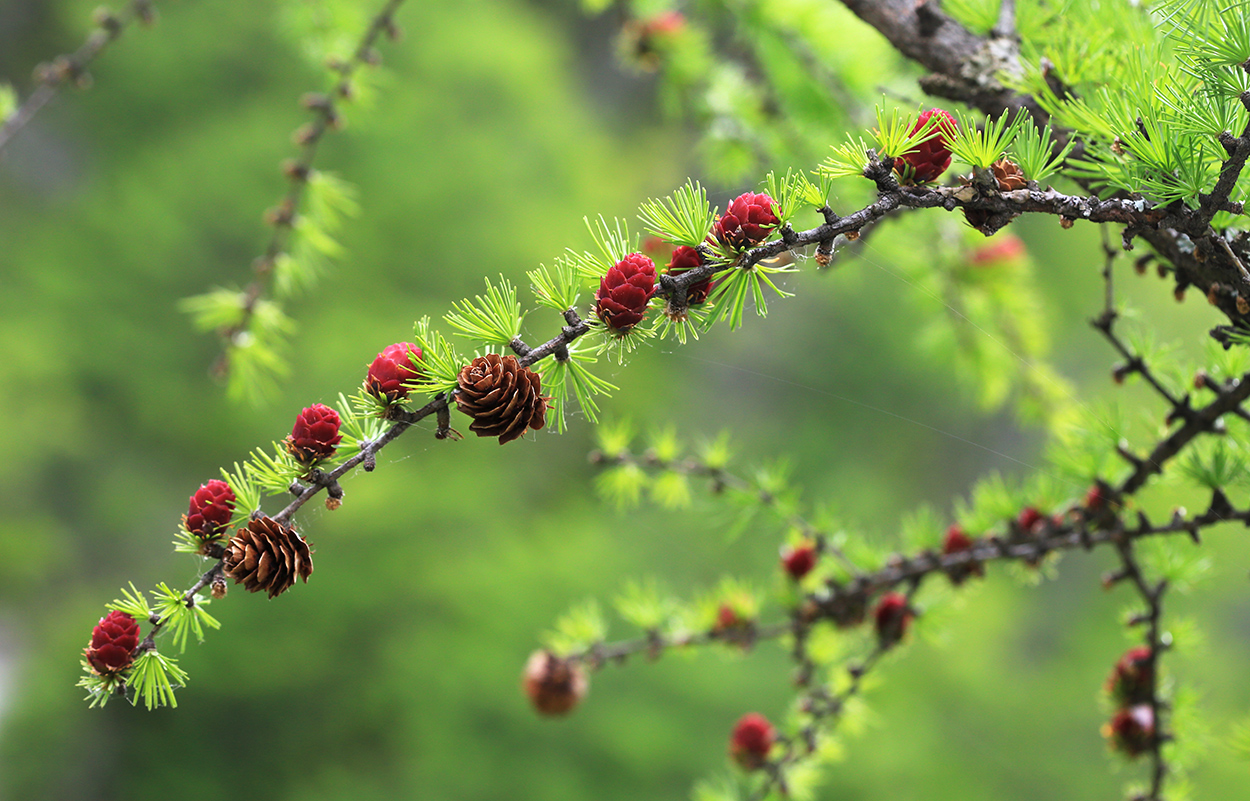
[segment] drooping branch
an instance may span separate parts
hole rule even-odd
[[[873,597],[903,585],[911,585],[938,574],[959,574],[971,566],[994,562],[1037,564],[1048,554],[1110,546],[1119,550],[1126,544],[1156,536],[1183,535],[1192,538],[1204,529],[1230,522],[1250,523],[1250,508],[1242,510],[1215,508],[1187,516],[1177,515],[1158,525],[1139,513],[1131,526],[1074,505],[1062,524],[1049,521],[1042,532],[1025,541],[1011,541],[995,535],[978,541],[969,549],[943,554],[927,549],[913,553],[893,555],[885,566],[842,583],[830,580],[825,586],[805,596],[798,606],[807,608],[803,625],[810,626],[823,621],[836,624],[844,619],[843,610],[850,607],[865,608]],[[726,640],[715,628],[670,638],[653,631],[644,637],[612,643],[600,643],[566,656],[594,668],[622,661],[635,654],[645,654],[654,659],[666,649],[715,644]],[[750,642],[767,640],[795,632],[793,621],[754,626]]]
[[[1216,393],[1216,399],[1207,405],[1191,412],[1187,417],[1183,425],[1155,446],[1147,457],[1136,461],[1132,474],[1121,483],[1117,492],[1126,495],[1132,495],[1147,482],[1151,476],[1162,472],[1164,464],[1179,453],[1186,445],[1200,434],[1217,430],[1217,422],[1223,415],[1236,412],[1250,395],[1250,373],[1218,386],[1209,381],[1206,387]]]
[[[969,192],[967,187],[902,187],[891,176],[891,165],[873,159],[865,173],[882,189],[877,200],[860,210],[841,218],[829,211],[824,224],[803,232],[787,231],[781,239],[744,251],[734,263],[734,268],[747,269],[763,260],[810,245],[832,240],[839,235],[855,232],[897,210],[928,208],[983,210],[1009,217],[1022,213],[1048,213],[1066,219],[1082,218],[1097,222],[1118,222],[1142,226],[1157,218],[1158,212],[1140,201],[1106,200],[1069,196],[1050,190],[1044,192],[1032,189],[985,193]],[[364,444],[359,452],[329,472],[315,472],[310,483],[299,485],[296,497],[273,519],[286,525],[304,504],[324,490],[337,486],[339,480],[358,465],[369,471],[376,462],[376,453],[422,419],[434,413],[440,421],[435,436],[446,439],[451,431],[446,420],[454,392],[439,395],[417,411],[392,410],[390,419],[396,421],[380,438]],[[1212,429],[1218,416],[1237,409],[1250,393],[1250,381],[1245,378],[1224,388],[1211,387],[1219,394],[1215,402],[1189,415],[1184,426],[1155,448],[1148,460],[1135,460],[1135,473],[1118,491],[1128,496],[1199,433]],[[595,329],[591,323],[581,318],[575,308],[564,311],[565,325],[555,337],[534,348],[517,339],[512,345],[526,368],[546,357],[567,358],[567,345]],[[660,293],[684,293],[690,285],[710,277],[724,266],[710,262],[671,279]],[[1022,557],[1010,548],[999,553],[998,558]],[[907,577],[913,578],[925,575],[923,570]],[[1025,554],[1039,555],[1026,549]]]
[[[1151,711],[1151,728],[1145,744],[1152,763],[1150,788],[1148,794],[1139,796],[1134,801],[1162,801],[1161,791],[1169,770],[1162,747],[1171,738],[1164,726],[1165,704],[1160,700],[1158,674],[1159,658],[1168,646],[1161,632],[1162,600],[1168,584],[1162,580],[1152,585],[1146,578],[1135,554],[1133,541],[1127,539],[1116,543],[1122,564],[1118,579],[1130,581],[1146,606],[1146,611],[1130,620],[1131,625],[1146,625],[1145,641],[1147,654],[1141,669],[1149,678],[1148,705]]]
[[[155,21],[156,13],[152,0],[131,0],[120,13],[114,14],[106,9],[97,10],[94,19],[96,26],[78,49],[71,53],[59,56],[49,63],[40,65],[36,70],[37,86],[21,105],[0,124],[0,152],[36,116],[41,109],[57,95],[62,86],[70,82],[84,88],[90,84],[90,75],[87,70],[92,62],[136,20],[148,26]]]
[[[225,348],[214,367],[214,374],[225,375],[229,370],[230,349],[250,330],[258,304],[268,290],[278,259],[285,254],[298,219],[300,204],[312,174],[312,166],[320,144],[326,133],[341,126],[339,104],[352,96],[352,79],[361,67],[377,63],[379,58],[375,46],[381,35],[395,37],[399,34],[394,15],[405,0],[386,0],[385,4],[373,18],[350,56],[344,61],[331,65],[339,77],[330,93],[306,95],[301,102],[313,115],[312,121],[297,130],[294,137],[300,149],[298,157],[282,166],[291,183],[279,203],[267,216],[274,230],[262,255],[253,261],[253,278],[244,292],[241,317],[238,322],[220,332]]]

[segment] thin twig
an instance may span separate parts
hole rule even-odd
[[[278,205],[269,215],[274,230],[263,254],[253,262],[253,278],[245,290],[241,317],[237,323],[220,331],[225,348],[212,369],[216,375],[225,375],[229,370],[230,349],[250,328],[258,305],[268,290],[278,259],[285,253],[297,221],[300,204],[313,171],[312,164],[324,135],[341,124],[338,106],[340,100],[351,97],[353,76],[363,65],[377,63],[377,54],[373,47],[382,34],[394,35],[398,31],[393,17],[404,0],[387,0],[381,10],[375,15],[348,60],[332,66],[340,77],[330,93],[307,95],[302,102],[313,114],[312,121],[296,131],[295,137],[300,149],[299,158],[283,166],[291,184]]]
[[[1122,562],[1121,577],[1130,580],[1147,607],[1146,616],[1137,618],[1134,622],[1147,624],[1145,640],[1149,652],[1144,669],[1150,677],[1149,705],[1152,713],[1153,730],[1148,749],[1152,763],[1150,791],[1148,795],[1138,797],[1139,801],[1162,801],[1160,793],[1168,771],[1168,766],[1163,753],[1163,745],[1170,738],[1164,728],[1163,716],[1164,708],[1159,696],[1158,669],[1159,658],[1166,646],[1161,637],[1160,621],[1162,614],[1162,598],[1167,588],[1166,580],[1151,585],[1146,579],[1135,557],[1133,541],[1127,539],[1116,543]]]
[[[112,14],[106,10],[98,11],[95,18],[96,26],[75,52],[56,57],[50,64],[41,65],[37,70],[38,85],[20,106],[7,117],[0,126],[0,152],[18,134],[59,91],[62,86],[71,81],[85,87],[90,79],[86,69],[132,22],[139,21],[149,25],[156,18],[152,0],[131,0],[119,14]]]

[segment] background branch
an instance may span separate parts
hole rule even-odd
[[[152,0],[130,0],[120,13],[114,14],[103,8],[97,11],[94,18],[97,27],[91,32],[81,46],[74,52],[56,57],[51,63],[40,65],[36,70],[37,85],[23,103],[0,124],[0,152],[38,113],[46,104],[56,96],[62,86],[71,82],[82,88],[89,86],[92,76],[86,71],[92,62],[136,20],[150,26],[155,21],[156,13]]]

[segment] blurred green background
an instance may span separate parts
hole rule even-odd
[[[592,428],[578,418],[564,437],[543,431],[503,448],[485,440],[435,442],[429,425],[384,450],[376,473],[350,477],[342,510],[309,507],[300,520],[318,550],[314,579],[272,603],[237,590],[211,608],[224,627],[181,659],[191,678],[175,709],[87,708],[74,684],[91,627],[124,584],[189,586],[204,566],[169,546],[189,493],[254,447],[282,437],[299,408],[354,390],[373,355],[499,272],[514,281],[569,246],[588,247],[582,215],[632,216],[638,202],[710,171],[695,150],[698,132],[657,112],[654,79],[617,65],[612,18],[587,18],[564,2],[410,2],[399,14],[406,38],[383,47],[387,69],[372,110],[348,110],[348,130],[327,140],[316,162],[356,185],[363,213],[341,231],[347,256],[290,310],[301,326],[289,352],[295,373],[265,405],[235,406],[207,374],[218,342],[194,332],[175,304],[214,285],[241,285],[268,236],[260,216],[285,189],[277,164],[294,151],[287,134],[306,119],[295,100],[323,82],[282,29],[283,3],[169,2],[155,30],[131,30],[95,67],[91,92],[65,92],[0,157],[0,415],[9,429],[10,455],[0,465],[0,792],[2,799],[516,799],[681,799],[698,778],[726,769],[726,733],[746,710],[780,718],[792,694],[786,656],[769,644],[746,656],[715,651],[600,672],[586,704],[567,720],[537,719],[518,690],[520,668],[542,632],[568,607],[592,596],[608,602],[630,577],[654,577],[680,595],[696,595],[730,572],[774,587],[779,536],[774,526],[726,540],[723,514],[702,499],[689,511],[616,510],[593,493]],[[645,429],[670,423],[691,440],[731,430],[743,465],[786,456],[807,498],[833,505],[853,532],[888,540],[905,512],[926,501],[942,511],[989,469],[1020,476],[1039,463],[1043,437],[1005,412],[982,412],[947,364],[915,345],[925,312],[894,259],[924,259],[928,242],[901,225],[828,275],[806,269],[785,283],[796,294],[733,334],[721,329],[682,349],[656,343],[600,373],[622,387],[604,409]],[[1108,554],[1066,558],[1058,579],[1027,589],[1000,569],[923,625],[867,696],[873,713],[819,795],[829,799],[1108,799],[1133,773],[1108,756],[1100,736],[1100,683],[1127,643],[1119,623],[1130,596],[1099,587]],[[1204,546],[1218,569],[1173,611],[1201,623],[1167,664],[1201,695],[1201,718],[1209,754],[1191,777],[1203,798],[1238,798],[1247,766],[1222,744],[1249,707],[1250,623],[1243,533],[1216,530]],[[1056,363],[1083,397],[1147,397],[1106,380],[1112,355],[1085,323],[1101,303],[1095,232],[1038,220],[1012,226],[1029,244]],[[27,90],[32,65],[81,41],[94,1],[0,1],[0,76]],[[1197,295],[1179,307],[1163,282],[1125,278],[1144,319],[1197,354],[1213,316]],[[531,342],[551,336],[558,322],[536,311],[526,323]],[[1161,510],[1202,498],[1160,493],[1150,501]],[[717,204],[754,185],[712,184]],[[830,37],[873,37],[848,21]]]

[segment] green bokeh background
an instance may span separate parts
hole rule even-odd
[[[301,522],[318,549],[315,578],[273,602],[237,591],[211,609],[224,626],[181,659],[192,680],[175,709],[87,708],[74,684],[91,626],[125,583],[189,585],[204,567],[168,546],[189,492],[255,446],[283,436],[299,408],[352,390],[375,353],[499,273],[515,281],[568,246],[587,247],[582,215],[632,215],[638,201],[703,173],[691,132],[654,111],[652,79],[620,71],[611,57],[613,27],[556,2],[412,3],[399,14],[408,36],[384,49],[388,72],[374,107],[326,142],[316,161],[357,186],[363,213],[341,232],[348,256],[290,309],[301,327],[290,351],[294,374],[264,406],[233,405],[207,374],[218,343],[191,330],[176,301],[215,285],[241,284],[268,235],[260,216],[284,191],[277,164],[293,152],[287,134],[306,118],[294,100],[322,80],[278,29],[278,3],[201,0],[167,5],[156,29],[131,31],[94,67],[95,88],[63,95],[0,158],[0,411],[10,442],[0,469],[0,799],[545,799],[675,799],[725,765],[726,732],[746,710],[781,716],[792,694],[786,656],[767,644],[746,656],[710,651],[596,674],[588,703],[565,721],[537,719],[518,690],[520,668],[542,631],[568,607],[592,596],[609,601],[629,578],[653,576],[681,595],[695,595],[729,572],[774,586],[778,537],[771,527],[727,541],[717,507],[700,500],[690,512],[618,511],[596,499],[587,458],[594,432],[579,418],[563,437],[544,431],[503,448],[485,440],[436,442],[428,425],[386,448],[375,473],[350,477],[342,510],[308,509]],[[810,498],[834,505],[856,532],[888,539],[904,512],[925,501],[945,511],[980,473],[1040,464],[1041,434],[977,409],[943,364],[918,353],[908,286],[889,275],[892,248],[870,245],[865,257],[819,277],[809,269],[786,281],[796,294],[735,334],[720,330],[683,349],[655,343],[603,374],[621,387],[604,411],[646,427],[671,424],[692,440],[730,429],[744,464],[786,456]],[[1098,688],[1126,642],[1119,625],[1129,593],[1100,589],[1107,553],[1065,559],[1058,579],[1027,589],[1000,570],[925,623],[869,694],[872,714],[819,795],[828,799],[1109,799],[1132,774],[1104,753]],[[1214,574],[1174,607],[1202,624],[1203,640],[1181,642],[1172,671],[1201,692],[1208,755],[1193,777],[1205,799],[1244,795],[1246,766],[1223,744],[1250,704],[1245,535],[1229,527],[1207,538]],[[1113,357],[1084,322],[1101,303],[1095,233],[1028,219],[1013,227],[1029,242],[1060,368],[1089,399],[1117,392],[1105,376]],[[25,91],[29,66],[80,41],[93,3],[0,1],[0,72]],[[1199,297],[1177,307],[1164,283],[1125,278],[1144,318],[1197,354],[1213,316]],[[532,342],[551,336],[558,322],[536,311],[526,323]],[[1203,499],[1159,494],[1157,509]],[[750,187],[715,185],[718,202]],[[873,36],[852,27],[830,35]]]

